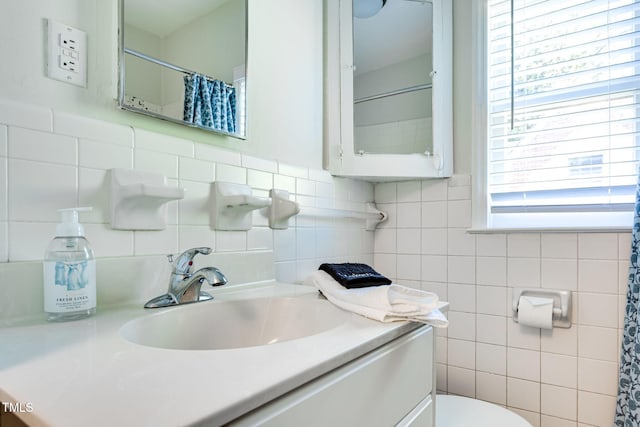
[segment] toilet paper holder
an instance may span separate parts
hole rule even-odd
[[[528,296],[553,299],[553,312],[552,321],[553,327],[571,328],[571,292],[564,290],[513,288],[512,307],[513,313],[512,317],[514,322],[518,322],[518,309],[519,301],[521,296]]]

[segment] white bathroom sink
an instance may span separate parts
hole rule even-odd
[[[120,328],[120,335],[127,340],[141,345],[169,349],[196,350],[217,350],[268,345],[315,335],[341,325],[348,319],[349,315],[322,298],[276,297],[274,298],[260,298],[218,302],[214,301],[190,304],[170,309],[163,309],[151,315],[131,320]]]

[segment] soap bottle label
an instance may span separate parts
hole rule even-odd
[[[95,260],[83,260],[81,261],[68,262],[56,261],[45,261],[43,271],[45,284],[44,293],[45,311],[51,313],[62,313],[80,311],[95,308],[96,304],[96,267]]]

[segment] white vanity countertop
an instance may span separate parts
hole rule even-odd
[[[101,310],[93,318],[65,323],[44,323],[0,328],[0,402],[29,404],[33,411],[17,413],[18,417],[31,426],[88,426],[141,425],[167,426],[188,425],[221,425],[323,374],[416,328],[417,324],[403,322],[386,324],[351,315],[346,323],[336,328],[316,335],[266,346],[221,350],[175,350],[147,347],[129,342],[120,336],[119,329],[128,320],[152,314],[156,310],[145,310],[140,306]],[[258,290],[235,292],[212,292],[217,298],[203,305],[231,299],[298,295],[302,298],[317,298],[317,290],[305,286],[270,283]],[[211,325],[212,331],[234,325]]]

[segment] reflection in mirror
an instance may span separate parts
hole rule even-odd
[[[356,154],[404,154],[432,152],[432,98],[431,83],[433,34],[432,23],[433,6],[429,0],[353,0],[354,80],[354,150]],[[373,4],[379,5],[371,10],[368,6]]]
[[[121,0],[120,7],[120,106],[125,109],[183,124],[240,138],[246,138],[246,22],[247,0],[164,0],[160,2],[153,0]]]

